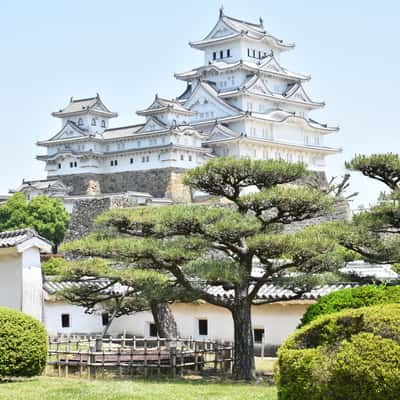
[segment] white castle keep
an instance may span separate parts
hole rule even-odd
[[[49,139],[37,143],[46,148],[47,153],[36,158],[45,162],[48,180],[79,174],[109,174],[170,168],[185,169],[200,165],[211,157],[222,156],[249,157],[253,159],[282,159],[290,162],[303,161],[313,171],[324,171],[326,156],[340,151],[325,145],[325,136],[335,132],[339,129],[316,121],[309,116],[312,110],[323,107],[325,103],[312,100],[304,87],[310,76],[289,71],[281,63],[281,54],[294,48],[294,44],[279,39],[268,32],[264,27],[262,18],[257,24],[226,16],[221,8],[217,23],[203,40],[190,42],[190,46],[204,52],[204,65],[189,71],[175,74],[176,78],[186,82],[187,86],[183,93],[175,99],[166,99],[156,95],[152,104],[147,108],[136,112],[146,120],[141,124],[111,128],[109,119],[117,117],[103,102],[99,96],[82,99],[71,99],[66,107],[52,114],[61,120],[61,130]]]

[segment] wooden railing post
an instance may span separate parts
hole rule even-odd
[[[172,378],[175,378],[176,376],[176,347],[171,345],[169,351],[170,349],[170,364],[171,368]]]

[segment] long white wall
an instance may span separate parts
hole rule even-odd
[[[171,307],[178,326],[179,334],[184,337],[190,337],[202,339],[225,340],[232,341],[234,335],[232,318],[229,312],[222,308],[207,304],[173,304]],[[304,304],[275,303],[266,305],[253,306],[252,314],[253,328],[265,330],[265,344],[276,346],[281,344],[290,333],[294,331],[308,305]],[[45,324],[50,334],[91,333],[102,332],[102,326],[101,313],[90,315],[84,314],[83,309],[79,307],[64,303],[45,303]],[[116,335],[124,332],[138,336],[150,336],[150,323],[153,323],[152,313],[148,312],[142,312],[118,318],[111,325],[109,333]],[[208,336],[200,336],[198,329],[198,319],[208,319]],[[67,328],[61,328],[61,314],[70,314],[71,327]]]

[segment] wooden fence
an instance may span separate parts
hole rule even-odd
[[[216,374],[227,376],[231,372],[232,356],[232,343],[215,341],[178,338],[174,339],[154,338],[119,337],[120,338],[93,336],[64,336],[49,338],[49,353],[47,373],[55,372],[59,376],[67,376],[71,374],[93,378],[113,375],[118,377],[141,376],[145,377],[167,375],[173,377],[182,376],[186,373],[195,374]]]

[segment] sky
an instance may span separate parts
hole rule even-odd
[[[0,51],[0,107],[1,129],[0,164],[0,195],[18,186],[23,179],[45,179],[44,163],[35,160],[35,156],[44,153],[45,149],[35,146],[36,141],[52,137],[60,128],[60,121],[49,114],[67,105],[71,97],[89,97],[99,93],[107,106],[120,114],[112,126],[131,124],[142,121],[134,112],[151,104],[155,94],[165,97],[177,97],[184,89],[184,84],[172,75],[202,65],[203,59],[201,51],[190,48],[188,41],[202,39],[217,21],[221,0],[183,1],[173,0],[165,1],[103,0],[69,1],[39,0],[34,1],[0,0]],[[312,80],[305,86],[312,99],[326,101],[326,107],[311,114],[316,120],[340,125],[340,132],[328,138],[327,145],[343,148],[342,153],[328,158],[327,176],[339,176],[345,174],[344,163],[358,153],[400,152],[400,131],[398,127],[400,82],[400,2],[393,0],[349,0],[323,1],[319,0],[251,1],[224,0],[223,4],[226,15],[253,21],[262,16],[266,30],[282,39],[296,42],[296,49],[281,56],[282,65],[297,72],[311,74]],[[351,207],[367,206],[375,201],[383,187],[354,172],[349,193],[360,192]]]

